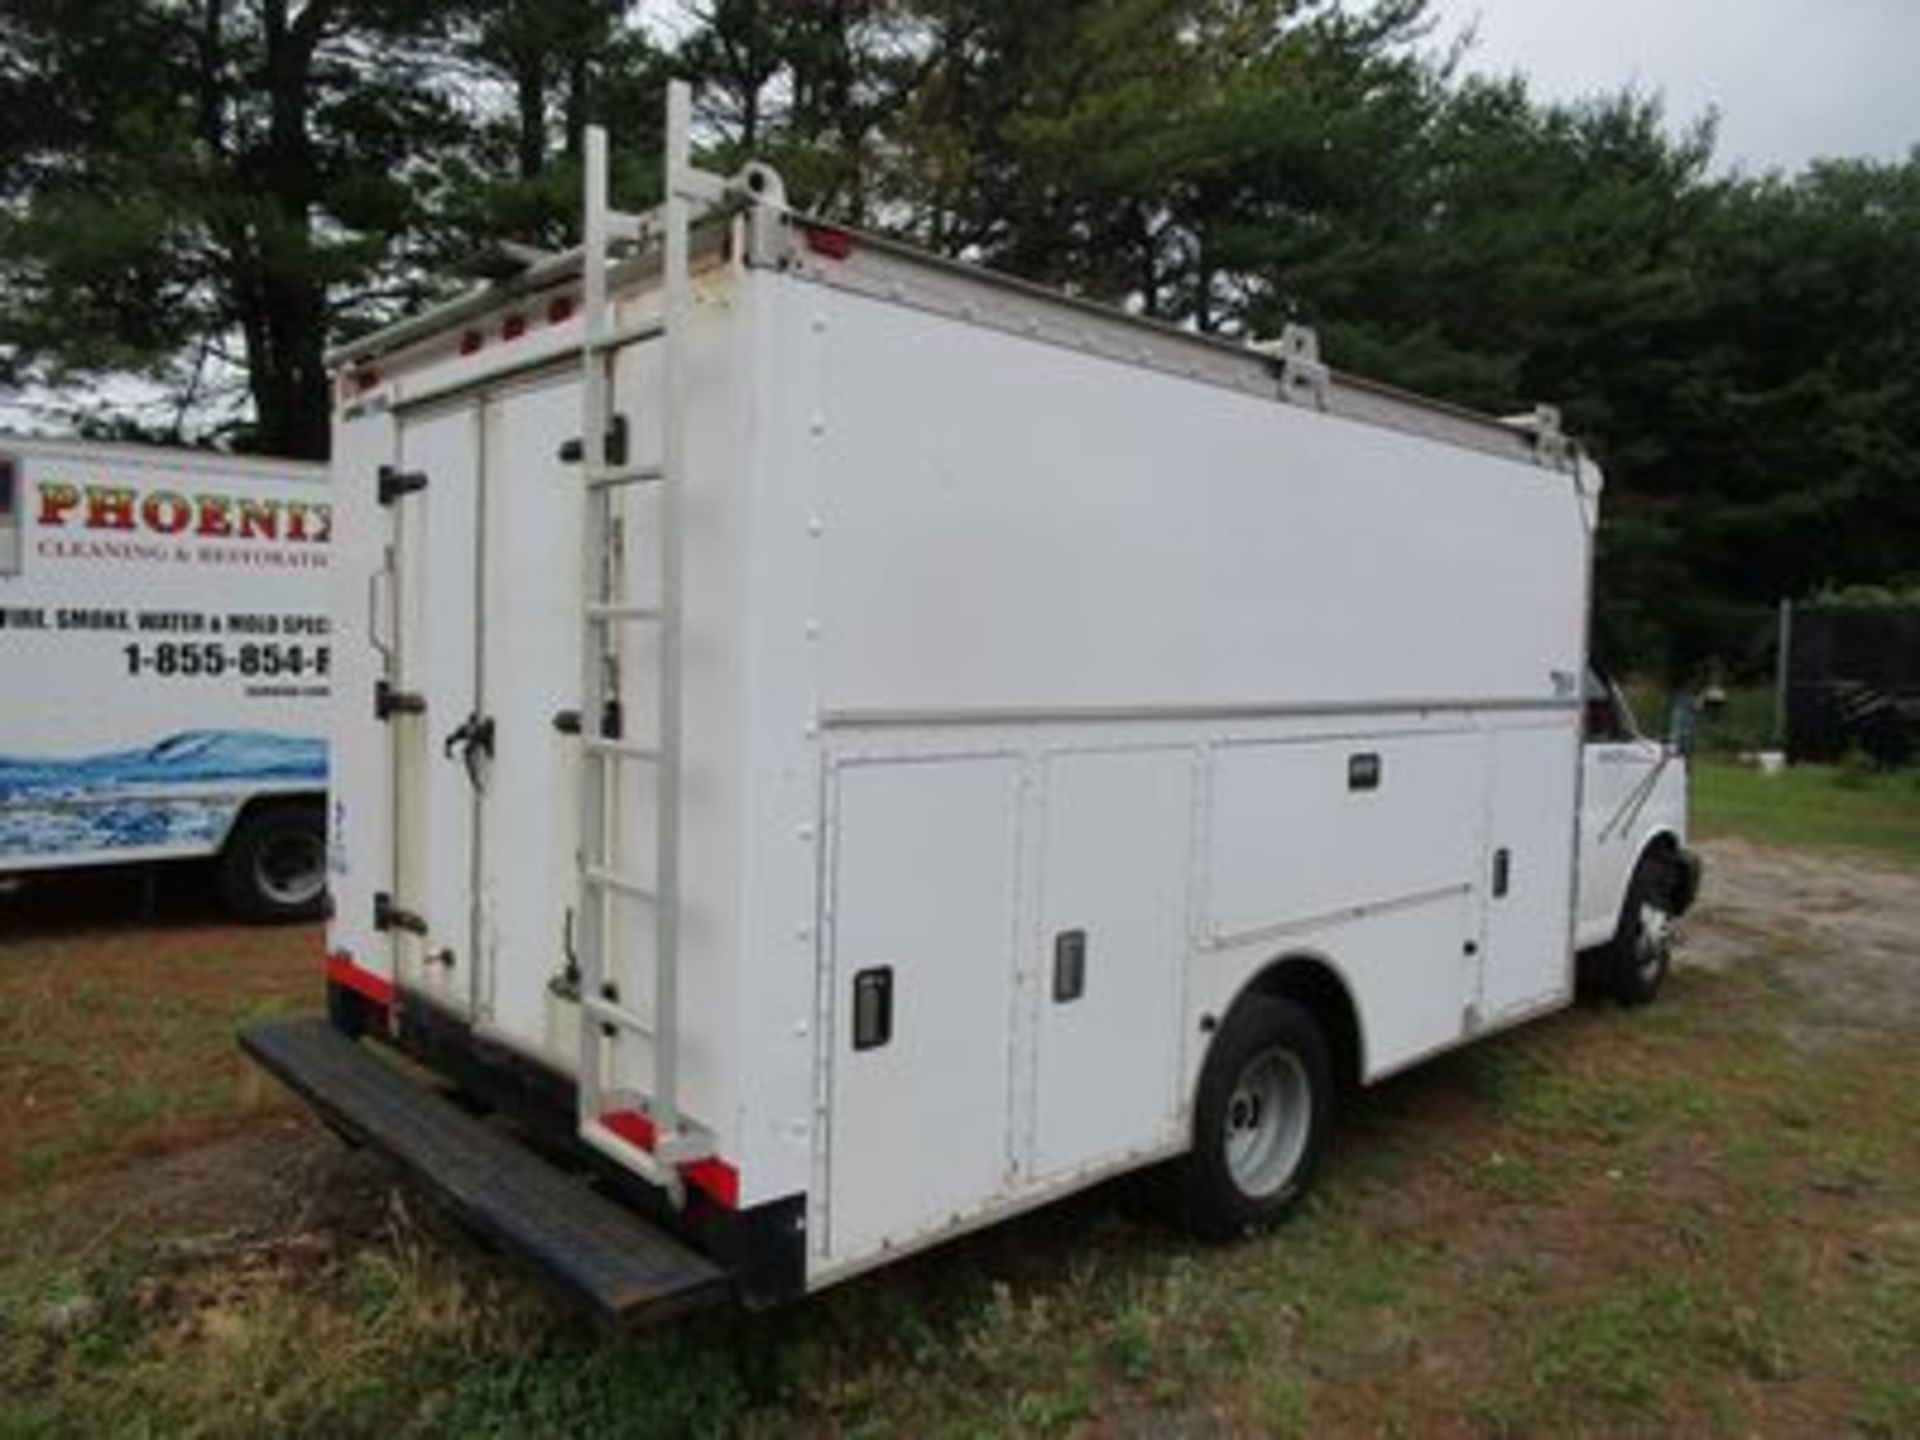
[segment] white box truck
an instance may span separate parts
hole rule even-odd
[[[290,919],[317,916],[325,896],[326,704],[331,665],[326,573],[331,515],[324,466],[143,446],[0,435],[0,877],[81,866],[214,858],[227,902],[251,919]]]
[[[1164,1165],[1181,1213],[1202,1235],[1232,1236],[1284,1213],[1322,1154],[1334,1094],[1570,1002],[1579,947],[1608,946],[1602,977],[1625,1000],[1650,999],[1698,871],[1685,845],[1685,762],[1637,732],[1611,689],[1585,684],[1588,577],[1601,474],[1544,416],[1503,424],[1330,372],[1303,331],[1270,349],[1225,342],[1110,311],[790,212],[762,167],[723,182],[688,166],[685,92],[670,100],[667,202],[647,217],[607,211],[603,136],[590,139],[583,246],[337,352],[335,913],[325,960],[331,1020],[254,1026],[242,1044],[342,1129],[382,1145],[597,1314],[661,1313],[727,1292],[754,1306],[791,1298],[1127,1170]],[[461,1108],[379,1062],[368,1042],[396,1047],[468,1092]],[[529,1149],[469,1113],[477,1101],[533,1126]]]

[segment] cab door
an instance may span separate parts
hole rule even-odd
[[[1622,694],[1603,674],[1590,670],[1587,677],[1583,736],[1578,919],[1579,945],[1589,947],[1611,940],[1634,860],[1635,837],[1642,832],[1633,822],[1646,802],[1664,747],[1642,735]]]

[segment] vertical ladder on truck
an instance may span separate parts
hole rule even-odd
[[[694,212],[728,198],[726,183],[691,166],[689,89],[678,81],[668,87],[665,204],[647,217],[609,209],[606,131],[596,126],[586,131],[583,245],[583,648],[577,950],[580,978],[578,1115],[581,1138],[667,1191],[676,1205],[685,1199],[678,1166],[713,1154],[712,1138],[682,1113],[679,1090],[679,966],[681,787],[681,515],[684,468],[685,335],[691,311],[690,233]],[[660,421],[662,448],[658,464],[639,464],[627,453],[629,429],[614,418],[612,381],[616,351],[625,346],[656,341],[664,347]],[[657,603],[636,603],[627,584],[614,496],[628,487],[649,487],[657,493]],[[656,241],[662,254],[659,318],[621,328],[608,287],[609,244]],[[656,632],[659,667],[652,738],[635,741],[620,711],[619,637],[626,626],[649,626]],[[622,868],[617,851],[620,783],[629,766],[653,770],[656,800],[655,868],[650,877]],[[609,984],[610,938],[638,922],[649,912],[654,941],[654,984],[646,1009]],[[650,1080],[641,1093],[611,1087],[608,1074],[622,1042],[651,1044]]]

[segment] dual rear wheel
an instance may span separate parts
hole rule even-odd
[[[1257,1230],[1282,1219],[1305,1193],[1323,1157],[1332,1120],[1333,1069],[1326,1038],[1309,1010],[1285,997],[1252,994],[1235,1005],[1213,1039],[1202,1074],[1194,1111],[1194,1144],[1173,1175],[1178,1219],[1202,1238],[1226,1240]]]
[[[1215,1035],[1204,1066],[1195,1105],[1192,1148],[1171,1173],[1178,1220],[1204,1239],[1231,1239],[1282,1220],[1306,1192],[1324,1156],[1332,1121],[1334,1076],[1327,1039],[1311,1011],[1291,998],[1255,993],[1241,998]],[[1656,998],[1670,971],[1680,888],[1672,862],[1658,850],[1642,858],[1629,885],[1616,938],[1602,956],[1600,978],[1607,992],[1625,1006],[1642,1006]]]

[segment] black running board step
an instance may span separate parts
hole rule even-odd
[[[604,1326],[665,1318],[724,1298],[730,1289],[726,1272],[706,1258],[403,1074],[321,1019],[256,1022],[239,1032],[240,1047],[337,1127],[386,1153],[446,1198],[465,1221],[528,1263],[537,1275]]]

